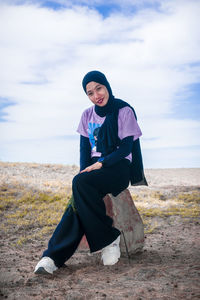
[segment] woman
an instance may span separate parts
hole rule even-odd
[[[73,254],[76,250],[85,233],[91,252],[102,251],[102,260],[104,265],[114,265],[120,259],[120,231],[116,228],[112,226],[113,221],[106,213],[105,205],[103,199],[106,194],[111,193],[115,196],[128,187],[130,180],[132,184],[147,184],[144,175],[139,140],[141,132],[136,120],[136,116],[133,108],[127,103],[114,97],[109,83],[104,74],[98,71],[91,71],[84,76],[82,83],[83,89],[91,101],[94,105],[83,112],[78,128],[80,136],[80,173],[74,177],[72,186],[73,198],[73,202],[69,205],[51,238],[48,245],[48,249],[44,251],[42,259],[38,263],[35,269],[35,274],[48,273],[52,274],[55,270],[63,265]]]

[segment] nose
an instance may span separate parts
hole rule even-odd
[[[94,91],[94,95],[95,99],[98,99],[99,97],[99,93],[96,91]]]

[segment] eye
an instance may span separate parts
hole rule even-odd
[[[87,94],[88,96],[92,96],[94,94],[92,92],[88,92]]]

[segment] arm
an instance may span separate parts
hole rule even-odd
[[[128,136],[121,140],[121,142],[119,148],[110,154],[104,157],[103,165],[106,167],[112,166],[113,165],[120,161],[122,159],[129,155],[131,153],[133,145],[133,136]]]
[[[122,140],[120,145],[118,149],[110,154],[106,156],[103,163],[106,168],[115,164],[119,161],[127,156],[131,152],[133,144],[133,136],[128,136],[130,137],[127,137]],[[97,161],[97,162],[81,170],[81,174],[83,172],[90,172],[90,171],[99,169],[102,167],[102,163]]]
[[[90,139],[84,136],[80,135],[80,171],[81,171],[87,167],[91,164],[91,148],[89,140]]]

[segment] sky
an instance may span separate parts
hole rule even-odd
[[[99,70],[105,73],[116,97],[125,100],[133,106],[138,116],[138,122],[143,134],[141,140],[144,168],[163,168],[200,167],[200,46],[200,0],[194,0],[53,0],[0,0],[0,161],[72,164],[79,165],[79,135],[76,131],[83,111],[92,105],[81,87],[82,78],[88,71]]]

